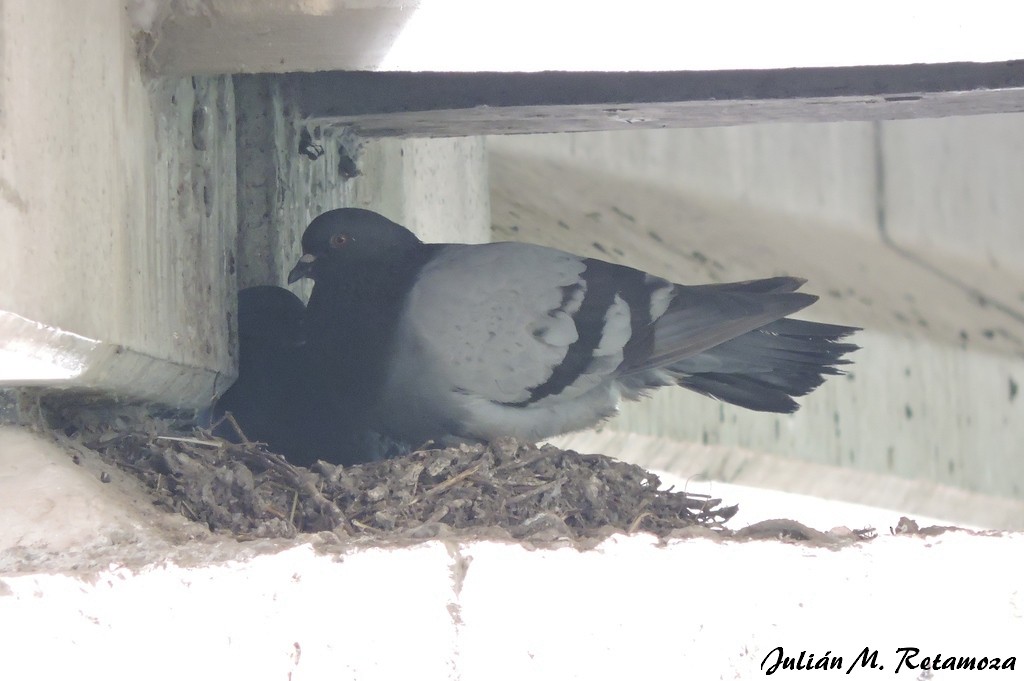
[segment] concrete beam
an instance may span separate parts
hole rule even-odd
[[[223,275],[231,267],[235,221],[234,103],[229,80],[221,77],[149,79],[141,72],[122,2],[107,0],[89,3],[7,2],[0,4],[0,42],[3,46],[0,85],[0,215],[5,241],[0,253],[0,385],[40,384],[105,392],[193,407],[210,400],[218,374],[230,374],[233,366],[228,317],[234,298],[233,282]]]
[[[1012,62],[755,70],[650,72],[422,73],[319,72],[240,77],[268,81],[280,87],[287,101],[306,118],[325,124],[347,126],[364,136],[443,136],[567,132],[676,127],[729,126],[755,122],[869,120],[936,117],[1024,111],[1024,61]]]

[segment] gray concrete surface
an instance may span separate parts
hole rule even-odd
[[[1024,332],[995,300],[1011,305],[1022,291],[1020,274],[977,260],[915,245],[912,259],[882,240],[873,224],[828,225],[828,213],[871,215],[865,197],[852,195],[851,188],[874,186],[869,182],[845,183],[844,177],[861,175],[845,168],[817,182],[821,218],[781,213],[772,203],[796,202],[783,189],[799,192],[799,183],[764,172],[780,190],[759,189],[770,202],[711,199],[669,184],[673,169],[653,162],[660,181],[629,180],[629,157],[588,155],[553,161],[570,139],[550,137],[490,140],[494,238],[533,241],[635,266],[680,282],[699,283],[792,274],[810,279],[804,289],[823,299],[797,316],[864,327],[855,340],[862,345],[847,376],[833,378],[801,401],[802,409],[792,416],[756,414],[680,390],[658,390],[651,399],[627,405],[606,428],[701,443],[727,445],[1020,499],[1024,494],[1024,401],[1018,393],[1024,381]],[[633,150],[651,136],[627,135],[604,149]],[[728,162],[715,169],[713,148],[708,147],[709,171],[729,177]],[[643,452],[623,451],[614,454],[649,466]],[[755,152],[737,145],[733,162],[738,165]],[[788,156],[780,153],[778,174],[786,177]],[[659,136],[662,144],[691,131]],[[679,156],[699,168],[698,157]],[[850,165],[870,166],[858,155]],[[587,148],[577,137],[575,150]],[[828,166],[825,154],[817,162]]]
[[[234,293],[232,283],[222,275],[232,257],[235,221],[234,104],[229,80],[222,78],[148,80],[139,68],[122,2],[106,0],[86,3],[12,1],[0,4],[0,43],[3,47],[0,89],[0,215],[5,245],[0,251],[0,357],[0,384],[20,383],[25,362],[59,365],[71,345],[79,367],[72,378],[54,378],[52,384],[77,386],[186,406],[204,403],[212,393],[216,373],[232,371],[226,314]]]

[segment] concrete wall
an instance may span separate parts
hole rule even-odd
[[[1024,194],[1017,190],[1024,184],[1024,114],[995,115],[899,121],[807,124],[787,123],[712,128],[500,137],[489,137],[492,149],[544,158],[701,197],[732,202],[787,215],[814,219],[824,227],[840,227],[870,235],[883,227],[894,242],[913,248],[918,245],[1024,273]]]
[[[755,414],[678,390],[659,390],[651,400],[630,404],[606,428],[690,442],[737,447],[1016,498],[1024,498],[1024,294],[1024,203],[1015,187],[1024,186],[1020,149],[1024,141],[1024,115],[870,124],[763,125],[729,128],[489,138],[496,238],[536,241],[647,269],[680,282],[724,281],[787,273],[809,278],[806,290],[823,298],[799,316],[865,327],[855,340],[862,345],[846,378],[834,378],[805,399],[794,417]],[[645,452],[624,452],[623,457],[647,464]]]
[[[0,250],[0,384],[38,382],[76,386],[186,405],[209,400],[217,371],[232,371],[226,314],[234,294],[232,282],[223,276],[232,255],[236,217],[233,95],[228,78],[148,79],[139,67],[122,2],[106,0],[82,3],[12,1],[0,4],[0,215],[4,245]]]

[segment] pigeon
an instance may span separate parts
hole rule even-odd
[[[347,416],[351,411],[335,399],[314,358],[307,350],[304,328],[305,306],[297,296],[286,289],[274,286],[257,286],[242,290],[238,297],[239,371],[237,379],[216,403],[213,412],[214,422],[220,421],[213,434],[238,443],[244,433],[246,439],[265,443],[271,451],[281,454],[293,464],[307,466],[321,458],[332,463],[351,464],[383,458],[388,453],[362,425]],[[241,434],[223,417],[229,412],[240,427]]]
[[[413,446],[422,443],[487,442],[506,435],[531,442],[590,427],[616,414],[621,399],[635,400],[659,387],[676,385],[728,403],[763,412],[790,413],[799,408],[794,398],[807,394],[850,361],[844,357],[858,346],[840,341],[859,329],[787,318],[818,299],[798,290],[806,280],[787,276],[723,284],[681,285],[636,269],[533,244],[510,242],[479,244],[423,243],[411,231],[375,212],[355,207],[326,211],[311,222],[302,236],[302,255],[288,277],[289,284],[309,277],[314,283],[305,318],[310,349],[336,394],[358,401],[358,419],[377,432]]]

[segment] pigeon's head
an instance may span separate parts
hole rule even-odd
[[[392,257],[414,249],[422,243],[414,234],[405,228],[372,211],[358,208],[343,208],[325,212],[314,219],[304,232],[302,239],[303,254],[289,274],[288,284],[307,277],[315,280],[324,268],[342,266],[347,263]]]
[[[303,332],[305,305],[295,294],[286,289],[275,286],[256,286],[240,290],[238,297],[238,332],[240,338],[251,343],[260,343],[270,346],[280,348],[301,346],[304,342]]]

